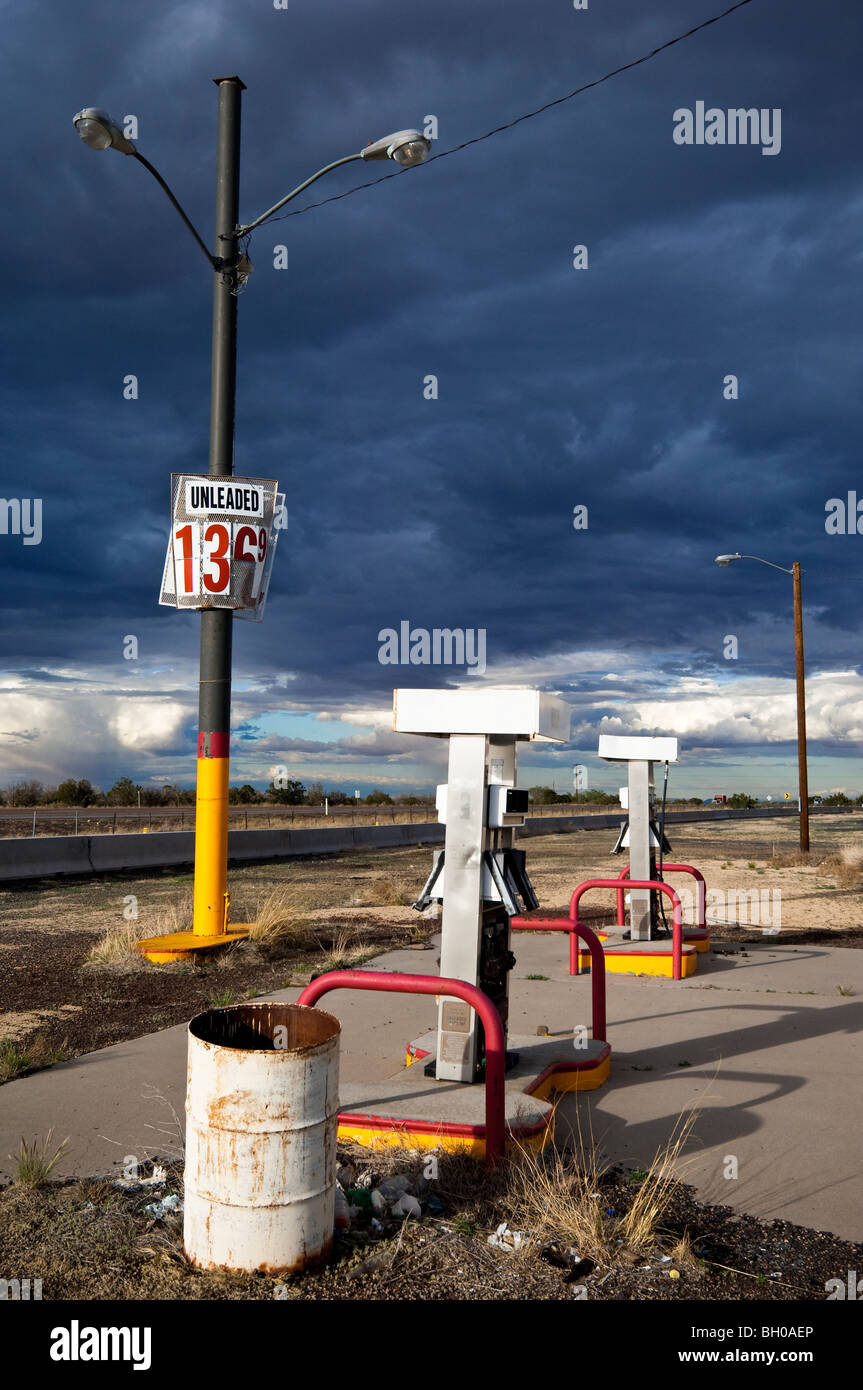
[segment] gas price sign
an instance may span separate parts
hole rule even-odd
[[[239,616],[261,621],[279,531],[285,524],[284,495],[278,492],[278,482],[268,479],[205,475],[172,475],[172,525],[164,569],[159,603],[177,607],[198,609],[221,608],[236,610]]]

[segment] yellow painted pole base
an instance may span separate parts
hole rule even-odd
[[[408,1152],[434,1151],[465,1156],[481,1160],[485,1158],[486,1147],[484,1133],[479,1134],[464,1132],[467,1127],[443,1124],[433,1127],[410,1121],[372,1122],[371,1117],[364,1122],[359,1118],[354,1121],[349,1112],[339,1116],[338,1138],[341,1143],[351,1143],[373,1150],[398,1148]],[[551,1111],[546,1119],[538,1125],[514,1134],[508,1130],[506,1136],[506,1151],[509,1155],[520,1149],[542,1151],[553,1138],[555,1112]]]
[[[181,960],[187,960],[233,945],[249,937],[249,931],[247,927],[232,924],[226,932],[204,937],[191,931],[170,933],[160,936],[143,939],[137,943],[137,948],[151,963],[163,963]]]

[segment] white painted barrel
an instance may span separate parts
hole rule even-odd
[[[339,1021],[317,1008],[278,1002],[254,1002],[208,1011],[191,1020],[188,1032],[184,1222],[184,1250],[195,1266],[288,1274],[311,1267],[328,1257],[333,1241],[338,1099]]]

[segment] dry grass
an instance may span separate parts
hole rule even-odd
[[[666,1143],[658,1149],[644,1179],[640,1182],[634,1201],[619,1223],[617,1234],[631,1250],[639,1252],[653,1246],[662,1226],[663,1219],[673,1199],[675,1186],[679,1180],[677,1174],[682,1153],[697,1118],[697,1111],[684,1111],[678,1118]]]
[[[11,1079],[29,1069],[32,1064],[32,1056],[30,1052],[19,1048],[15,1042],[10,1039],[2,1039],[0,1043],[0,1081],[4,1082]]]
[[[275,956],[289,951],[306,947],[312,942],[312,925],[309,915],[298,908],[296,901],[296,892],[290,884],[283,883],[274,888],[263,898],[258,901],[247,917],[250,941],[265,955]]]
[[[536,1237],[529,1248],[535,1254],[540,1247],[553,1242],[574,1247],[581,1258],[588,1258],[599,1264],[611,1265],[619,1255],[641,1255],[655,1248],[662,1234],[663,1220],[673,1200],[682,1153],[698,1114],[692,1110],[679,1116],[668,1140],[657,1152],[644,1177],[638,1183],[632,1203],[621,1215],[609,1213],[602,1195],[602,1183],[610,1165],[599,1157],[592,1133],[586,1143],[580,1129],[574,1151],[568,1156],[550,1147],[540,1154],[521,1148],[511,1171],[511,1193],[513,1201],[513,1223]],[[676,1246],[671,1258],[679,1259],[691,1254],[685,1236]]]
[[[863,887],[863,845],[847,841],[838,852],[819,860],[811,853],[805,853],[793,848],[775,851],[767,862],[769,867],[776,869],[793,868],[809,868],[817,872],[820,877],[826,875],[844,888],[858,889]]]
[[[350,968],[375,955],[378,948],[361,938],[357,939],[350,930],[345,928],[340,930],[328,949],[320,940],[317,944],[323,955],[320,967],[322,973],[340,969]]]
[[[0,1040],[0,1082],[10,1080],[22,1073],[46,1068],[60,1062],[68,1060],[70,1056],[67,1040],[58,1046],[50,1042],[44,1035],[40,1034],[33,1041],[26,1050],[20,1048],[10,1039]]]
[[[815,866],[811,853],[803,852],[798,849],[775,850],[767,862],[769,867],[778,869]]]
[[[694,1269],[698,1268],[699,1262],[694,1250],[688,1230],[686,1230],[673,1246],[669,1247],[668,1253],[671,1257],[672,1261],[675,1266]]]
[[[398,874],[382,874],[372,879],[358,890],[354,898],[354,905],[363,906],[408,906],[416,899],[416,893],[408,882]]]
[[[845,888],[856,889],[863,887],[863,846],[847,843],[841,847],[839,853],[826,858],[818,866],[819,873],[827,875],[839,885]]]
[[[574,1246],[582,1258],[589,1258],[598,1263],[607,1261],[614,1242],[615,1221],[607,1214],[600,1187],[609,1164],[600,1159],[594,1143],[582,1144],[580,1134],[576,1153],[568,1156],[551,1147],[536,1153],[519,1145],[517,1155],[511,1167],[510,1188],[513,1205],[512,1223],[520,1229],[530,1231],[542,1245],[554,1242]]]
[[[68,1145],[68,1136],[51,1155],[50,1151],[53,1134],[53,1127],[48,1133],[44,1141],[35,1140],[29,1145],[22,1136],[18,1152],[14,1157],[15,1166],[14,1183],[34,1190],[44,1184]]]
[[[192,895],[188,892],[180,899],[149,910],[134,920],[124,920],[109,927],[91,950],[85,963],[90,968],[128,971],[153,967],[138,950],[138,943],[146,938],[190,930],[192,925]]]

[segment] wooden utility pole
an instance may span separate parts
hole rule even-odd
[[[810,848],[809,824],[807,751],[805,697],[805,676],[802,613],[801,575],[799,562],[794,562],[792,571],[793,579],[797,709],[797,726],[800,818],[800,852],[808,852]]]

